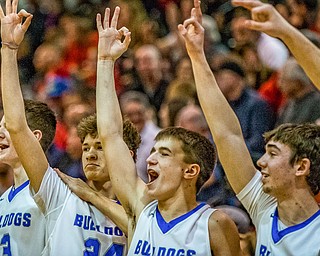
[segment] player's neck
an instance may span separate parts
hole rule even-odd
[[[305,193],[305,195],[301,195],[304,193],[296,193],[296,195],[286,200],[278,201],[278,205],[279,217],[282,222],[287,226],[290,226],[295,225],[304,221],[311,217],[314,214],[319,210],[319,206],[315,200],[309,193]]]
[[[13,182],[13,173],[10,169],[10,171],[4,173],[0,173],[0,195],[2,195],[8,188],[12,186]]]
[[[28,176],[27,176],[26,172],[22,166],[21,164],[19,167],[13,169],[13,173],[14,185],[15,187],[19,187],[22,184],[28,180]]]
[[[98,182],[88,181],[88,185],[96,191],[97,191],[108,198],[113,199],[115,199],[116,198],[114,193],[112,189],[111,182],[100,183]]]
[[[172,197],[166,200],[162,200],[158,201],[158,207],[161,214],[164,219],[168,222],[190,211],[194,209],[198,204],[195,198],[191,197],[185,197],[179,196],[177,197]]]

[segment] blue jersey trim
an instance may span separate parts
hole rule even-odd
[[[320,215],[320,210],[319,210],[313,215],[309,218],[303,222],[293,226],[291,226],[280,231],[278,229],[278,209],[276,209],[274,214],[272,215],[273,219],[272,224],[272,238],[274,242],[275,243],[279,242],[284,236],[291,233],[301,229],[305,227],[310,223],[316,218]]]
[[[28,186],[30,182],[28,179],[27,181],[23,183],[23,184],[16,188],[15,189],[13,185],[8,195],[8,199],[10,203],[16,195],[27,186]]]
[[[199,205],[192,210],[167,223],[162,216],[157,206],[156,211],[156,217],[158,225],[161,230],[164,234],[166,233],[179,223],[181,222],[197,211],[201,208],[207,204],[205,203],[200,203]]]

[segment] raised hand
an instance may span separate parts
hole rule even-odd
[[[194,53],[202,53],[203,51],[204,37],[204,29],[201,24],[202,22],[202,15],[200,7],[200,1],[198,0],[194,0],[194,8],[192,8],[191,12],[191,16],[189,19],[185,20],[183,24],[179,24],[178,27],[179,31],[181,35],[184,39],[186,44],[186,48],[190,57],[192,57]]]
[[[0,5],[1,32],[2,45],[6,46],[12,49],[17,49],[22,41],[26,32],[28,28],[31,23],[32,15],[23,9],[17,13],[18,0],[6,0],[6,15]],[[25,19],[23,23],[24,17]]]
[[[232,4],[236,6],[240,6],[245,8],[251,11],[252,20],[247,20],[244,25],[249,29],[260,31],[270,35],[271,36],[281,38],[287,31],[290,25],[272,5],[268,4],[255,0],[232,0]]]
[[[106,7],[103,24],[102,23],[100,14],[97,14],[96,23],[97,21],[97,27],[99,35],[98,52],[98,59],[103,60],[112,60],[114,61],[122,55],[127,49],[131,40],[131,34],[126,27],[122,27],[121,29],[117,30],[117,25],[120,12],[120,8],[116,7],[110,24],[109,25],[110,13],[110,9]],[[124,40],[121,39],[124,37]]]

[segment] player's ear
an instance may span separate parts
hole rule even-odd
[[[134,157],[134,153],[131,149],[130,152],[131,157]]]
[[[298,162],[294,165],[297,167],[296,174],[298,176],[308,176],[310,173],[310,160],[307,158],[302,158],[301,160],[297,161]]]
[[[184,178],[187,179],[192,179],[198,176],[200,172],[200,166],[197,164],[190,164],[186,170],[185,170],[184,174]]]
[[[33,133],[39,142],[41,140],[42,136],[42,132],[39,130],[34,130]]]

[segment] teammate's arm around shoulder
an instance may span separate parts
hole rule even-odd
[[[209,220],[208,229],[209,227],[210,244],[211,250],[214,256],[220,255],[222,256],[237,255],[241,256],[242,255],[240,247],[240,241],[238,232],[235,224],[227,215],[222,212],[217,210],[213,212]]]

